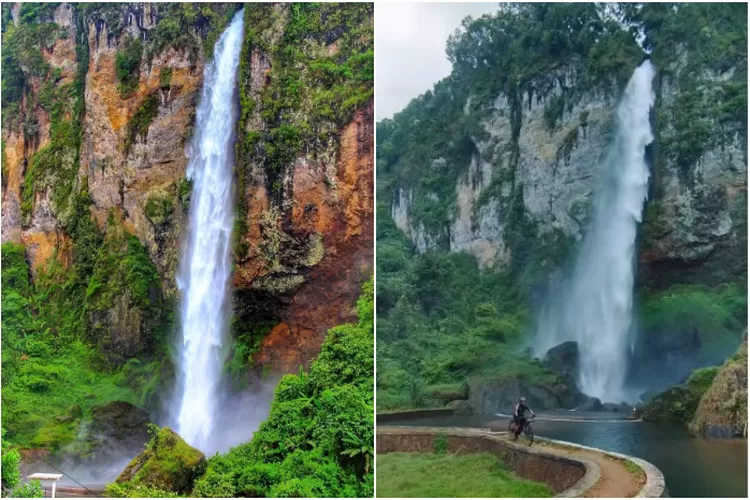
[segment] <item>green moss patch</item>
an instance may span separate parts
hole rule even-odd
[[[150,126],[158,114],[159,108],[159,94],[155,92],[148,95],[130,120],[127,125],[124,147],[126,153],[130,151],[132,147],[138,139],[145,140]]]
[[[137,89],[139,83],[141,58],[143,51],[143,41],[139,38],[134,39],[129,37],[122,43],[122,49],[117,51],[115,59],[115,67],[122,98],[128,97],[130,93]]]
[[[194,480],[204,472],[206,464],[206,460],[203,453],[187,444],[182,438],[169,428],[158,429],[151,425],[151,437],[144,452],[134,458],[117,479],[116,483],[126,483],[125,488],[142,487],[154,488],[159,490],[177,493],[189,493],[192,489]]]

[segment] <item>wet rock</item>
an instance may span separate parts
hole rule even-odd
[[[123,454],[132,456],[142,451],[149,438],[147,428],[150,418],[148,412],[129,403],[120,401],[116,401],[105,405],[92,408],[91,413],[91,421],[88,425],[88,436],[89,442],[97,443],[97,449],[94,455],[99,459],[103,459],[107,455],[113,453]]]
[[[580,411],[600,411],[604,408],[601,402],[598,398],[586,396],[583,396],[582,400],[578,403],[577,410]]]
[[[551,370],[562,375],[575,374],[578,370],[579,351],[577,342],[573,341],[567,341],[556,346],[547,351],[543,363]]]
[[[206,465],[206,460],[203,453],[187,444],[178,434],[168,428],[161,428],[151,439],[145,451],[135,457],[117,478],[116,483],[128,483],[132,486],[141,485],[182,494],[189,494],[193,487],[194,481],[204,473]]]
[[[534,410],[555,409],[573,409],[582,395],[574,385],[567,384],[562,378],[558,378],[555,383],[545,384],[535,384],[515,378],[506,378],[501,380],[485,379],[478,379],[469,383],[469,405],[474,413],[480,414],[511,413],[520,396],[526,397],[528,405]]]

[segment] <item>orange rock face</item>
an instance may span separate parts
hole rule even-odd
[[[318,352],[328,329],[342,323],[356,320],[355,304],[362,284],[372,273],[374,236],[373,214],[374,210],[373,187],[374,162],[373,153],[373,104],[358,111],[352,121],[341,132],[335,171],[335,183],[326,182],[324,167],[299,161],[294,171],[293,188],[294,196],[290,224],[294,231],[320,233],[325,253],[320,261],[309,269],[301,286],[293,292],[281,307],[281,321],[264,339],[255,361],[269,366],[275,371],[291,372],[308,363]],[[264,274],[258,262],[251,259],[247,266],[253,273],[243,273],[240,268],[236,275],[235,286],[252,287],[253,277]],[[256,201],[251,207],[251,234],[260,234],[257,221],[265,207]]]

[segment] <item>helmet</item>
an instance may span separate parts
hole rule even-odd
[[[527,399],[523,396],[522,395],[519,399],[520,402],[525,402],[526,400]]]

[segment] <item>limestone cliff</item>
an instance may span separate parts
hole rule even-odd
[[[452,75],[383,125],[384,176],[397,171],[385,194],[391,201],[391,217],[421,251],[439,249],[472,253],[482,267],[507,267],[531,262],[549,270],[562,262],[567,249],[581,239],[586,227],[594,191],[599,188],[601,163],[614,132],[615,109],[627,78],[646,55],[630,38],[607,33],[625,54],[619,69],[598,73],[592,61],[572,55],[524,76],[522,81],[488,92],[474,80],[492,75],[465,75],[469,70],[457,55]],[[719,109],[725,88],[741,85],[746,73],[746,61],[739,55],[719,68],[707,61],[698,62],[697,48],[665,40],[652,57],[657,68],[655,126],[658,137],[650,151],[652,174],[639,257],[639,278],[644,285],[661,289],[675,283],[719,283],[742,280],[745,275],[747,166],[746,121],[741,109],[724,116]],[[412,158],[404,140],[390,134],[403,134],[411,117],[440,137],[426,156]],[[461,125],[433,127],[431,122],[439,111]],[[391,149],[399,150],[401,163],[389,159]],[[705,128],[706,136],[692,137],[698,127]],[[468,91],[457,88],[464,83],[473,87]],[[654,34],[654,45],[663,41]]]
[[[170,331],[176,294],[175,275],[191,186],[184,173],[204,67],[219,35],[240,5],[236,4],[3,4],[3,98],[2,241],[23,244],[35,278],[60,285],[60,296],[71,293],[71,282],[78,286],[75,303],[84,319],[80,329],[116,364],[164,342]],[[246,16],[257,15],[246,27],[246,46],[241,59],[243,118],[238,126],[237,201],[236,332],[248,351],[255,349],[270,325],[273,329],[256,359],[277,369],[292,370],[315,355],[327,328],[350,318],[361,280],[372,272],[372,8],[312,7],[302,12],[296,6],[267,4],[262,7],[247,5]],[[288,33],[293,31],[305,80],[304,99],[289,105],[301,90],[275,85],[283,68]],[[305,140],[290,141],[282,134],[290,129],[266,118],[272,113],[293,114]],[[243,149],[249,135],[262,139],[255,150]],[[257,331],[263,330],[252,338],[241,335],[247,330]],[[346,79],[351,68],[356,72],[355,82]],[[248,102],[258,98],[251,111]]]

